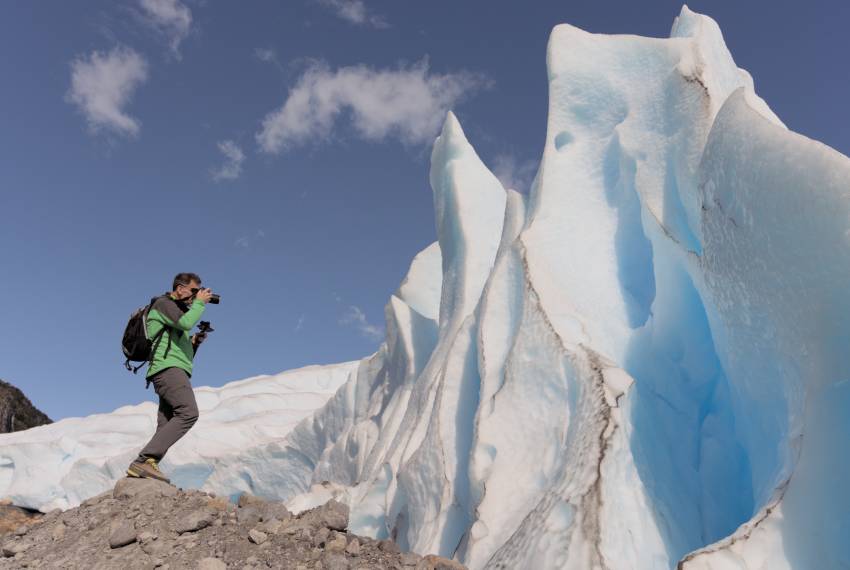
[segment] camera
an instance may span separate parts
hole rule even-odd
[[[209,300],[209,303],[214,304],[219,304],[220,302],[220,296],[216,294],[211,294],[211,296]],[[193,295],[198,293],[197,292],[201,289],[197,288],[192,288],[191,290],[193,294]]]
[[[202,333],[213,332],[214,330],[211,325],[209,321],[200,321],[198,324],[199,332]]]

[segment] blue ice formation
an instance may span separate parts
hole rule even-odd
[[[735,65],[715,21],[683,8],[667,39],[592,34],[565,24],[554,28],[548,48],[549,114],[544,155],[528,196],[503,188],[470,146],[457,119],[450,114],[433,148],[431,170],[438,240],[415,257],[405,279],[386,306],[387,339],[376,353],[358,362],[250,380],[206,394],[218,440],[171,467],[186,481],[229,496],[244,491],[285,499],[298,508],[335,496],[351,504],[351,530],[380,538],[392,537],[405,548],[454,558],[473,568],[797,570],[850,568],[850,294],[850,159],[787,129],[755,93],[751,77]],[[0,437],[0,492],[30,506],[69,506],[113,482],[141,431],[113,435],[97,448],[94,433],[114,424],[95,416],[59,430],[58,424]],[[310,375],[326,379],[321,395],[305,392]],[[289,424],[270,427],[276,407],[287,408]]]

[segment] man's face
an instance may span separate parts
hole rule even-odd
[[[175,292],[178,298],[182,300],[186,300],[193,295],[192,290],[194,288],[200,288],[201,284],[194,280],[187,285],[179,284]]]

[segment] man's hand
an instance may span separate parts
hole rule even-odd
[[[200,345],[206,338],[207,334],[205,333],[197,333],[193,335],[192,334],[191,341],[193,346],[196,347]]]
[[[207,288],[202,288],[204,289],[199,289],[196,295],[196,298],[199,299],[205,303],[208,303],[212,295],[211,289]]]

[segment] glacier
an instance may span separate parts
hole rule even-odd
[[[455,558],[472,568],[755,570],[850,568],[850,350],[850,301],[844,290],[850,279],[850,158],[788,129],[755,92],[751,75],[735,65],[716,22],[683,6],[668,38],[592,34],[566,24],[554,28],[548,46],[549,109],[544,152],[528,195],[504,188],[479,157],[450,113],[431,153],[431,176],[438,240],[419,253],[385,309],[387,337],[376,353],[359,361],[248,379],[219,388],[198,388],[201,420],[162,462],[175,483],[233,496],[245,491],[286,501],[302,509],[333,496],[350,504],[352,531],[395,541],[410,550]],[[112,485],[156,422],[152,403],[0,436],[0,494],[21,505],[42,509],[72,506]]]

